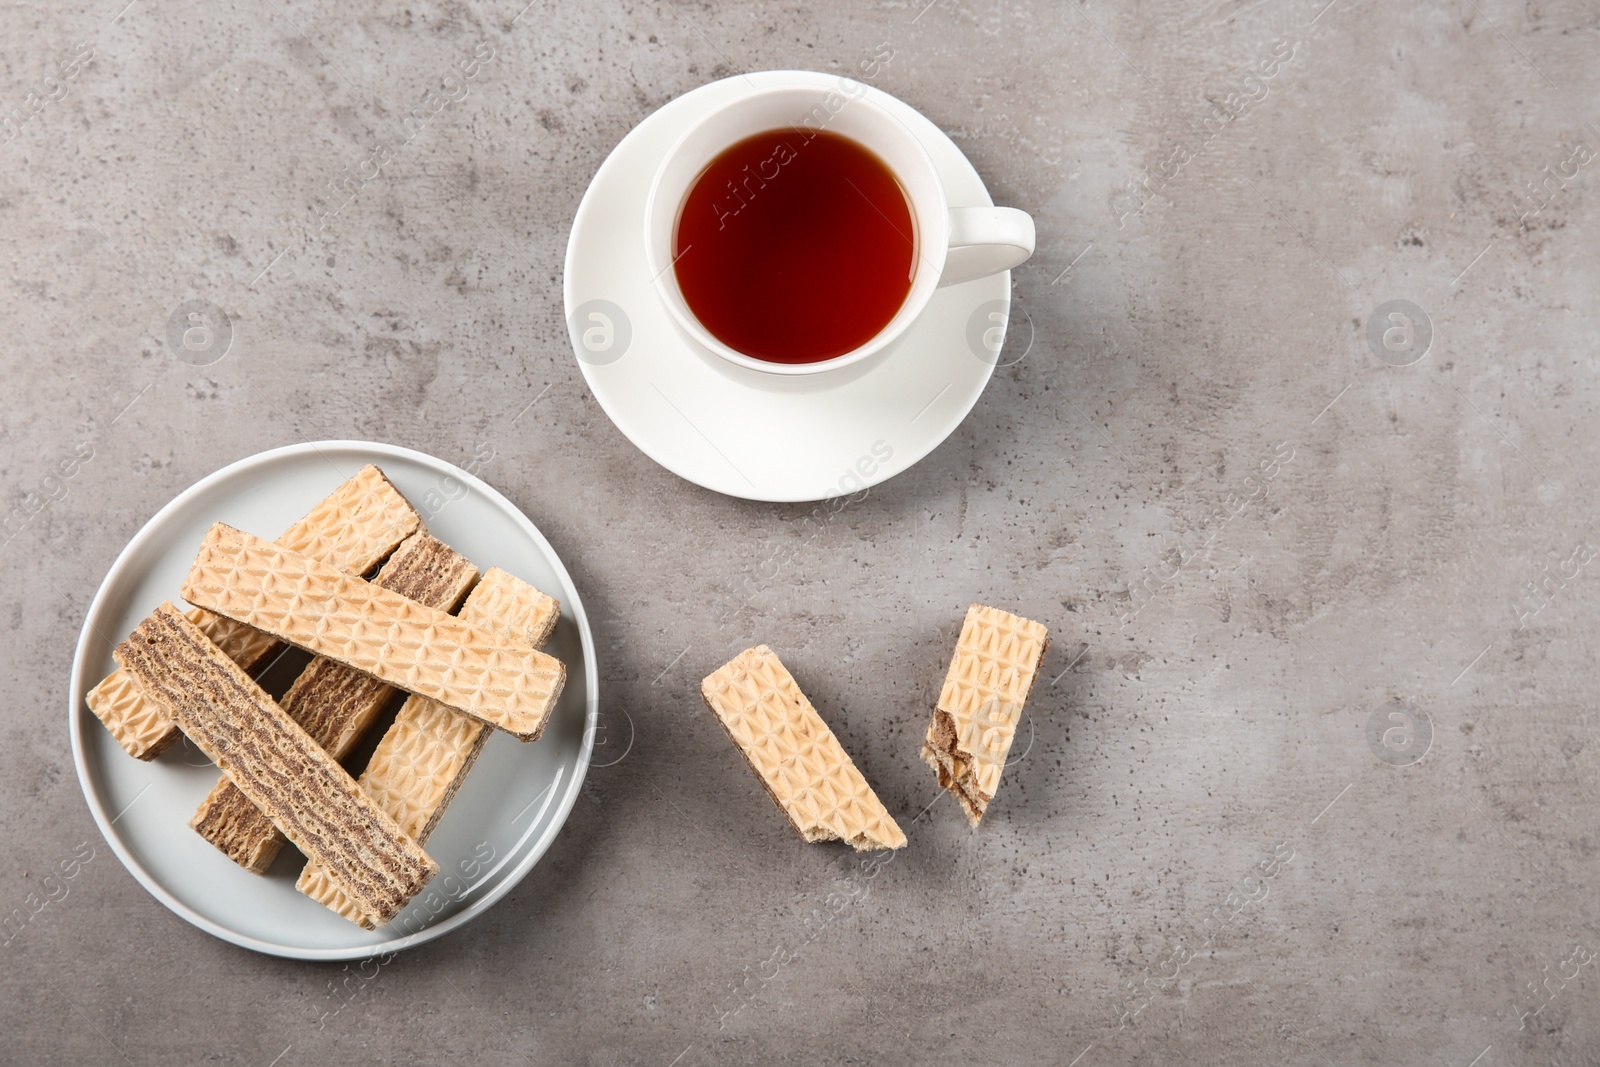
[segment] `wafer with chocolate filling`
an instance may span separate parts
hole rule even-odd
[[[921,751],[922,758],[936,772],[940,786],[955,794],[973,828],[979,824],[990,802],[994,799],[1021,715],[1036,680],[1038,669],[1049,643],[1047,628],[1042,624],[990,607],[974,604],[969,609]]]
[[[357,906],[363,925],[380,926],[390,921],[438,870],[437,864],[378,807],[331,757],[195,625],[168,603],[151,615],[115,651],[115,657],[147,698],[161,703],[174,722],[306,855],[324,865]]]
[[[355,669],[327,659],[313,659],[279,702],[284,711],[335,759],[342,759],[396,693],[393,687]],[[372,583],[433,608],[452,612],[479,576],[475,567],[447,545],[420,531],[401,544]],[[286,840],[267,817],[225,776],[204,800],[189,825],[242,867],[263,874]]]
[[[422,526],[420,517],[377,467],[368,465],[330,494],[278,539],[279,544],[317,559],[335,569],[363,575],[393,551],[398,544]],[[125,750],[140,760],[152,760],[178,738],[179,731],[158,707],[146,701],[127,675],[118,669],[88,693],[87,704]],[[262,664],[284,646],[278,639],[229,619],[196,608],[188,615],[227,655],[249,672]]]
[[[411,695],[380,742],[358,783],[409,834],[424,845],[489,738],[490,726],[421,696]],[[462,620],[533,647],[543,646],[559,618],[559,603],[531,585],[496,567],[486,571],[459,613]],[[296,886],[302,892],[350,919],[357,917],[353,903],[319,864],[307,863]]]

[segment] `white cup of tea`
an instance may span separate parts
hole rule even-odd
[[[735,366],[772,375],[809,376],[861,365],[886,351],[909,330],[939,287],[985,277],[1018,266],[1033,253],[1035,236],[1032,217],[1014,208],[950,205],[939,173],[921,141],[862,84],[841,78],[831,87],[820,86],[811,80],[756,89],[719,106],[683,133],[669,149],[651,184],[645,215],[645,247],[656,290],[678,327],[695,345]]]

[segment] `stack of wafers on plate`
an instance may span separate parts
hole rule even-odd
[[[113,651],[119,669],[89,692],[88,704],[130,756],[152,760],[184,733],[223,773],[189,825],[241,867],[262,874],[287,841],[308,857],[297,888],[368,930],[389,923],[439,869],[422,847],[494,729],[525,741],[538,740],[566,681],[564,664],[539,650],[560,617],[556,600],[496,567],[483,572],[427,532],[415,510],[376,467],[365,467],[272,543],[220,523],[209,531],[182,588],[188,614],[164,603]],[[314,656],[285,694],[275,701],[251,676],[291,644]],[[358,782],[340,763],[401,692],[409,694]]]

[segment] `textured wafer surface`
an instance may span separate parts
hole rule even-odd
[[[368,465],[338,488],[286,531],[277,543],[316,558],[338,570],[364,575],[422,525],[420,517],[377,467]],[[178,738],[178,731],[159,707],[146,703],[137,687],[118,670],[91,690],[86,701],[123,748],[138,759],[151,760]],[[228,655],[248,671],[260,665],[283,646],[277,638],[237,622],[197,609],[187,615]]]
[[[319,658],[312,660],[279,703],[283,710],[335,759],[342,759],[396,692],[392,686],[342,664]],[[421,531],[406,539],[385,564],[373,583],[424,605],[447,611],[454,610],[479,576],[475,567],[449,546]],[[204,838],[246,869],[263,874],[286,840],[267,817],[225,776],[204,800],[189,824]]]
[[[765,645],[746,650],[702,681],[702,696],[792,824],[807,842],[841,839],[858,850],[903,847],[906,837],[774,652]]]
[[[126,751],[142,760],[154,759],[180,737],[180,732],[158,704],[146,701],[137,687],[119,668],[87,694],[87,703]],[[186,617],[247,671],[255,669],[283,647],[282,642],[258,630],[199,609],[191,609]]]
[[[364,789],[408,834],[425,844],[492,732],[487,725],[421,696],[411,695],[380,742],[359,782]],[[496,567],[487,571],[462,608],[461,619],[537,648],[547,640],[559,617],[559,603],[531,585]],[[308,862],[297,883],[298,890],[349,918],[355,905],[321,866]]]
[[[565,682],[565,668],[559,661],[521,643],[512,642],[308,558],[219,523],[210,531],[183,586],[183,596],[194,604],[271,633],[313,653],[346,664],[401,688],[430,698],[528,741],[537,739]]]
[[[390,921],[438,870],[436,863],[396,823],[370,800],[356,782],[233,661],[169,603],[150,615],[115,651],[115,657],[149,699],[160,701],[185,734],[235,782],[306,855],[324,864],[358,906],[358,921],[371,929]]]
[[[365,574],[408,536],[422,528],[422,520],[378,467],[369,464],[287,530],[275,543],[318,560],[333,569],[354,574]],[[378,550],[377,542],[392,540],[388,548]]]
[[[1050,641],[1045,625],[995,608],[974,604],[969,608],[920,754],[938,774],[940,785],[956,795],[973,826],[977,826],[996,793],[1023,709],[1035,682],[1040,664]]]

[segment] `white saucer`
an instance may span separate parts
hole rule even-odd
[[[689,481],[730,496],[769,501],[810,501],[854,492],[905,471],[943,442],[969,413],[992,375],[1010,305],[1010,272],[938,290],[927,309],[892,353],[853,379],[764,390],[738,377],[743,371],[692,349],[656,295],[643,248],[644,213],[650,183],[665,151],[706,110],[751,89],[802,78],[837,87],[838,77],[816,73],[758,72],[711,83],[673,100],[634,127],[604,162],[582,200],[569,238],[564,281],[565,311],[582,372],[601,406],[621,431],[649,457]],[[873,99],[900,116],[934,159],[953,206],[992,206],[992,200],[974,168],[952,141],[927,118],[880,90],[867,88]]]
[[[396,446],[347,441],[306,444],[272,450],[234,463],[190,487],[152,517],[115,561],[87,613],[73,664],[69,714],[74,759],[83,792],[99,829],[125,867],[162,903],[195,926],[239,946],[274,955],[315,960],[361,959],[427,941],[465,924],[512,890],[552,843],[578,794],[594,745],[599,693],[592,637],[572,580],[548,542],[512,502],[474,476],[439,459]],[[208,527],[221,520],[259,535],[275,536],[368,462],[376,464],[425,517],[430,531],[483,569],[495,564],[559,599],[561,620],[547,648],[567,665],[568,682],[540,742],[524,744],[496,731],[425,847],[442,870],[394,923],[375,932],[364,931],[294,889],[302,859],[288,846],[263,877],[232,864],[187,825],[195,809],[220,776],[216,768],[184,739],[150,763],[125,753],[85,704],[85,693],[115,667],[110,650],[164,599],[178,602],[178,590]]]

